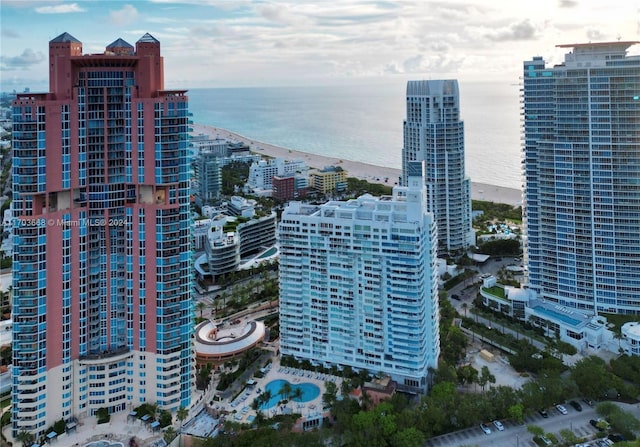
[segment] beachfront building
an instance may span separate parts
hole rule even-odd
[[[132,46],[120,38],[99,54],[83,54],[83,44],[66,32],[49,42],[50,92],[18,94],[13,104],[13,200],[15,241],[13,263],[13,369],[11,418],[14,437],[23,430],[39,436],[57,421],[87,418],[103,407],[113,414],[149,401],[163,409],[172,410],[190,406],[193,375],[190,228],[188,161],[188,99],[184,90],[165,90],[160,42],[147,33]]]
[[[640,201],[640,85],[640,57],[627,55],[628,48],[639,42],[617,42],[559,45],[568,50],[562,63],[547,64],[541,56],[524,62],[522,96],[524,124],[523,154],[525,189],[524,193],[525,261],[528,266],[527,283],[544,300],[591,315],[603,312],[640,315],[640,216],[637,205]]]
[[[436,228],[431,214],[426,211],[426,193],[421,162],[409,164],[408,187],[395,186],[393,195],[378,198],[367,195],[347,201],[330,201],[321,206],[292,201],[283,212],[279,228],[280,262],[280,353],[329,367],[334,365],[383,373],[397,382],[399,389],[416,393],[427,392],[428,368],[436,366],[440,350],[438,326],[439,320],[436,257]]]
[[[427,189],[428,209],[433,213],[437,223],[439,252],[454,252],[463,250],[475,244],[475,234],[472,228],[471,207],[470,180],[465,174],[464,126],[460,118],[459,93],[457,80],[408,81],[406,93],[406,118],[404,122],[404,144],[402,153],[403,173],[403,183],[407,183],[409,164],[415,161],[425,161],[425,181]]]
[[[308,189],[308,176],[301,176],[297,174],[290,173],[281,176],[279,175],[273,176],[272,181],[272,197],[283,202],[305,197]]]
[[[273,188],[273,176],[283,176],[292,175],[303,188],[308,184],[308,174],[309,168],[304,160],[286,160],[282,158],[274,158],[276,159],[262,160],[252,163],[249,172],[249,177],[247,183],[247,189],[256,195],[271,196]]]
[[[193,191],[196,196],[196,202],[201,205],[220,199],[222,191],[222,168],[232,163],[254,163],[260,160],[261,156],[249,153],[248,146],[218,138],[211,139],[204,135],[200,135],[193,138],[190,142],[194,159],[194,182]]]
[[[340,167],[330,166],[319,170],[312,170],[309,174],[309,187],[315,191],[322,194],[326,194],[334,192],[340,192],[346,190],[347,186],[347,172]]]

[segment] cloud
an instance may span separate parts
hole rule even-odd
[[[599,30],[593,29],[589,29],[586,34],[589,41],[601,41],[605,40],[605,35],[601,32]]]
[[[266,4],[258,7],[257,10],[258,14],[269,21],[277,24],[294,26],[299,25],[303,25],[309,23],[308,19],[302,15],[294,13],[287,5]]]
[[[44,6],[35,8],[35,12],[42,14],[61,14],[70,13],[85,12],[86,10],[82,8],[76,3],[69,3],[67,4],[63,4],[52,6]]]
[[[26,48],[21,55],[12,57],[0,56],[0,67],[5,70],[26,69],[41,62],[45,60],[45,55],[41,52],[36,52],[29,48]]]
[[[536,31],[534,27],[527,18],[521,22],[514,24],[505,29],[498,30],[485,36],[492,41],[514,41],[531,40],[535,38]]]
[[[559,0],[559,7],[562,8],[571,8],[577,6],[578,6],[578,2],[574,0]]]
[[[130,4],[126,4],[122,9],[118,10],[110,10],[109,16],[111,23],[118,26],[126,25],[135,21],[138,17],[138,12],[136,8]]]
[[[404,61],[403,66],[405,74],[406,73],[410,73],[418,71],[420,71],[420,67],[422,66],[423,62],[423,56],[421,55],[417,55]]]
[[[1,36],[4,38],[19,38],[21,37],[19,33],[14,30],[9,29],[5,28],[2,28],[1,32]]]

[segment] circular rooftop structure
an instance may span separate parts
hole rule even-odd
[[[243,324],[236,324],[226,328],[219,328],[213,321],[204,321],[196,327],[194,344],[197,364],[201,365],[209,363],[219,364],[237,356],[258,345],[265,338],[265,326],[263,322],[255,321],[249,321]]]

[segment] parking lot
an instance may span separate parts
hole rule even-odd
[[[440,436],[427,441],[426,446],[435,447],[456,447],[478,445],[476,446],[507,447],[537,447],[532,435],[527,431],[527,426],[532,424],[542,427],[546,433],[554,433],[558,439],[562,439],[559,434],[560,430],[569,428],[579,437],[592,437],[598,431],[589,424],[589,420],[597,417],[594,408],[586,407],[581,413],[570,407],[567,407],[567,415],[562,415],[554,408],[548,409],[549,418],[544,418],[536,412],[525,417],[522,426],[511,421],[502,421],[505,430],[499,432],[489,420],[485,424],[491,429],[491,433],[487,434],[478,426]]]

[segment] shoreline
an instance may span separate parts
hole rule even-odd
[[[401,169],[379,166],[365,163],[308,153],[278,146],[253,139],[229,130],[202,124],[192,124],[193,135],[204,134],[215,137],[242,142],[249,145],[251,152],[256,154],[274,158],[283,158],[291,160],[301,159],[305,161],[310,168],[320,169],[324,167],[333,165],[342,167],[347,173],[349,177],[353,177],[370,182],[392,186],[397,182],[401,173]],[[522,202],[522,192],[517,189],[475,182],[471,181],[471,199],[519,206]]]

